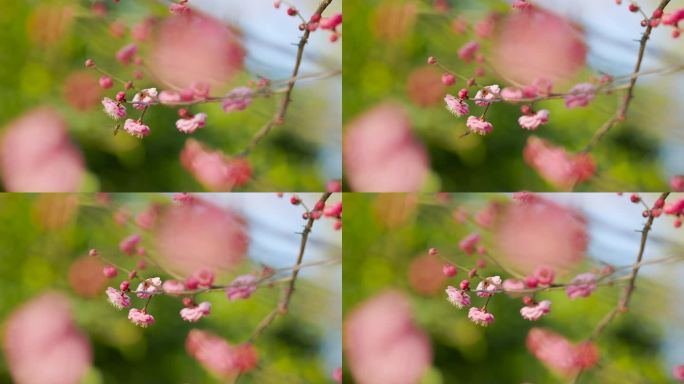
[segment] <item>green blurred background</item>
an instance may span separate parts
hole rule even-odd
[[[110,10],[105,18],[95,17],[90,9],[94,1],[50,0],[5,1],[0,18],[0,111],[0,134],[7,123],[34,107],[48,105],[55,107],[67,121],[70,135],[84,155],[88,172],[81,191],[195,191],[204,189],[180,165],[179,156],[185,140],[192,137],[231,156],[242,151],[252,137],[271,117],[276,109],[277,97],[256,99],[250,108],[244,112],[225,114],[216,102],[193,107],[193,113],[205,112],[209,115],[207,126],[189,137],[175,129],[176,109],[161,107],[152,108],[145,117],[153,133],[142,141],[122,132],[113,137],[114,122],[103,113],[99,100],[106,95],[113,98],[119,85],[92,97],[92,91],[74,86],[74,75],[99,78],[100,73],[86,70],[83,65],[86,58],[93,58],[98,65],[121,78],[132,78],[133,67],[123,67],[114,60],[114,53],[131,41],[130,34],[118,39],[109,33],[109,24],[116,20],[129,28],[149,16],[168,17],[169,11],[163,1],[103,1]],[[325,80],[303,81],[295,90],[291,107],[285,124],[276,128],[249,157],[254,171],[254,178],[243,190],[271,191],[280,190],[323,190],[326,181],[341,177],[339,119],[334,118],[340,103],[340,76]],[[244,85],[257,74],[275,79],[285,79],[290,76],[296,50],[291,44],[298,39],[297,21],[274,9],[271,0],[247,4],[236,1],[217,2],[196,0],[189,4],[231,22],[247,36],[247,69],[225,86],[225,90]],[[317,52],[305,54],[303,74],[321,73],[340,68],[341,44],[329,44],[325,33],[317,33],[312,36],[309,48]],[[258,8],[265,15],[260,19],[243,16],[249,8]],[[303,12],[313,12],[316,1],[308,0],[299,3]],[[157,86],[147,75],[145,80],[135,81],[138,88]],[[78,106],[68,99],[98,100]],[[248,35],[253,31],[267,31],[259,35]],[[270,28],[264,28],[261,23],[269,22]]]
[[[420,384],[461,383],[495,384],[506,383],[565,383],[570,381],[555,376],[526,349],[525,341],[529,328],[542,327],[556,331],[574,342],[584,340],[599,322],[616,304],[623,286],[601,287],[588,298],[570,301],[563,290],[541,293],[536,300],[550,299],[553,303],[550,314],[535,322],[524,320],[519,313],[521,301],[504,296],[493,298],[488,307],[497,320],[487,328],[474,325],[467,317],[467,309],[459,310],[447,302],[444,290],[448,284],[456,286],[465,276],[462,270],[452,279],[445,279],[441,273],[442,259],[435,265],[427,255],[429,247],[437,247],[442,255],[468,268],[474,264],[475,256],[465,256],[458,248],[458,241],[474,231],[473,224],[458,224],[452,217],[453,208],[463,208],[472,215],[491,201],[509,201],[510,196],[493,194],[453,194],[449,196],[398,194],[345,194],[345,215],[355,220],[345,220],[344,239],[343,311],[345,315],[362,302],[388,289],[399,289],[409,297],[417,324],[429,334],[434,354],[432,365]],[[684,271],[681,261],[677,264],[643,266],[628,314],[619,316],[597,340],[601,358],[597,367],[583,374],[580,383],[674,383],[670,373],[673,365],[682,363],[683,313],[680,304],[684,286],[681,281]],[[628,196],[619,197],[613,194],[553,194],[545,197],[578,209],[587,216],[590,239],[587,261],[574,272],[580,273],[600,264],[598,260],[616,265],[632,264],[639,245],[639,234],[634,231],[643,225],[641,206],[629,203]],[[671,217],[656,223],[647,247],[646,259],[681,254],[684,243],[680,230],[673,229]],[[505,279],[507,275],[489,261],[484,276],[500,275]],[[487,231],[479,230],[485,246],[491,250],[491,237]],[[345,383],[354,382],[345,363]],[[571,279],[571,275],[556,278],[562,282]],[[657,196],[649,195],[644,198],[652,203]],[[482,299],[474,296],[473,303],[480,303]]]
[[[513,191],[520,190],[547,191],[555,189],[523,162],[522,153],[527,137],[534,134],[574,152],[583,149],[593,134],[614,112],[621,93],[599,96],[586,108],[569,110],[558,100],[540,102],[537,107],[550,110],[550,122],[533,133],[518,127],[519,106],[498,103],[489,110],[487,116],[494,126],[494,132],[484,137],[473,135],[458,139],[467,130],[464,117],[458,119],[446,111],[442,99],[447,90],[439,84],[440,70],[425,62],[432,55],[449,68],[465,75],[472,74],[475,64],[466,65],[455,56],[458,49],[473,38],[472,32],[457,36],[452,30],[451,21],[460,16],[471,25],[491,12],[510,13],[510,3],[498,0],[346,0],[345,19],[354,21],[346,25],[343,64],[343,130],[355,117],[385,101],[399,102],[410,115],[414,132],[429,151],[431,174],[422,191]],[[614,191],[627,190],[654,191],[665,189],[670,175],[683,172],[681,115],[677,107],[680,98],[681,74],[667,77],[644,78],[637,86],[636,96],[627,120],[612,131],[592,152],[598,165],[597,176],[575,189],[581,191]],[[586,32],[589,47],[588,68],[569,81],[576,83],[586,81],[600,71],[614,75],[630,73],[636,59],[636,40],[640,33],[639,16],[611,2],[539,0],[533,3],[572,17]],[[669,30],[654,30],[644,68],[661,68],[682,62],[682,42],[669,36]],[[506,84],[489,73],[479,84]],[[449,4],[451,10],[443,14],[432,6],[439,2]],[[654,8],[658,1],[644,1],[639,4],[645,9]],[[447,91],[455,95],[463,84],[460,80]],[[487,41],[480,50],[486,54],[490,45]]]
[[[178,298],[160,296],[151,302],[150,309],[157,322],[145,330],[128,322],[127,311],[118,311],[108,303],[104,291],[107,286],[117,285],[121,277],[95,284],[94,293],[92,280],[99,281],[101,270],[76,273],[80,262],[94,259],[86,254],[91,247],[96,247],[111,260],[131,269],[136,264],[117,250],[119,241],[133,232],[143,234],[143,244],[155,258],[150,233],[143,232],[132,223],[122,226],[114,224],[112,214],[123,206],[134,214],[143,210],[153,201],[164,206],[171,204],[169,195],[147,194],[113,194],[109,204],[98,203],[96,195],[38,194],[0,194],[0,324],[20,305],[46,291],[59,291],[69,297],[77,324],[87,333],[94,351],[93,367],[82,383],[225,383],[211,375],[193,358],[186,353],[185,340],[190,329],[208,330],[236,345],[245,342],[258,324],[275,306],[280,297],[280,287],[259,289],[249,300],[229,302],[222,291],[204,294],[198,298],[212,302],[212,313],[197,323],[184,322],[177,313],[183,306]],[[341,361],[340,301],[341,297],[341,266],[328,265],[305,268],[300,276],[288,316],[279,317],[254,344],[259,354],[259,367],[240,378],[240,383],[331,383],[330,373]],[[246,216],[250,238],[249,259],[237,270],[217,275],[216,284],[227,284],[237,275],[261,269],[261,262],[277,268],[293,265],[299,245],[302,209],[272,194],[213,195],[204,197],[221,206],[229,206]],[[332,230],[332,222],[322,220],[316,224],[304,261],[340,258],[341,234]],[[0,383],[12,383],[4,356],[0,353]],[[90,295],[75,289],[74,281],[89,281]],[[301,199],[311,204],[321,196],[304,194]],[[151,277],[155,268],[151,265],[144,273]],[[140,299],[132,297],[133,306],[139,305]]]

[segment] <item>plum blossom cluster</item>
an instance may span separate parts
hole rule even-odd
[[[526,163],[548,182],[557,188],[567,189],[590,179],[596,173],[596,165],[589,152],[607,131],[624,120],[632,98],[632,91],[639,76],[643,52],[639,56],[635,70],[631,76],[617,77],[601,75],[568,87],[564,83],[567,78],[572,78],[585,63],[587,48],[574,26],[563,18],[526,0],[512,1],[512,13],[504,17],[493,12],[470,26],[468,20],[457,16],[451,25],[455,34],[464,35],[472,31],[473,38],[459,48],[456,55],[467,70],[473,70],[471,75],[464,75],[450,69],[434,56],[428,57],[427,63],[439,67],[443,72],[441,80],[445,87],[458,87],[456,92],[448,92],[444,97],[445,108],[456,117],[464,117],[466,130],[462,136],[473,134],[484,136],[493,133],[496,127],[486,116],[496,102],[519,105],[520,113],[516,126],[525,131],[542,130],[552,119],[550,110],[539,106],[540,102],[563,100],[566,109],[587,108],[599,94],[609,94],[626,89],[624,98],[614,117],[597,130],[587,146],[577,154],[533,135],[529,137],[523,156]],[[642,12],[642,26],[646,28],[641,44],[642,52],[653,28],[660,26],[672,27],[674,38],[680,35],[679,23],[684,17],[684,8],[671,12],[664,12],[665,1],[649,16],[634,3],[629,6],[630,12]],[[485,83],[488,73],[497,78],[504,79],[509,84]],[[484,47],[490,48],[485,54]]]
[[[445,290],[447,302],[460,310],[467,310],[466,315],[474,324],[485,327],[496,322],[496,315],[488,308],[491,301],[503,297],[521,301],[519,315],[525,320],[537,322],[554,313],[551,298],[540,296],[548,292],[562,290],[569,301],[587,299],[601,286],[612,286],[620,281],[628,281],[623,295],[608,322],[617,314],[625,312],[635,285],[638,269],[642,265],[643,247],[635,264],[623,266],[604,264],[583,272],[568,276],[567,271],[577,264],[586,249],[586,225],[572,213],[539,195],[528,193],[516,193],[512,203],[493,202],[472,216],[462,208],[454,209],[453,216],[457,222],[474,226],[473,232],[458,241],[459,257],[469,262],[457,263],[454,256],[444,256],[438,248],[430,248],[427,253],[445,260],[441,270],[448,280],[456,279],[457,283],[448,283]],[[532,328],[527,339],[527,346],[531,353],[552,370],[570,377],[595,366],[600,353],[593,341],[608,323],[598,326],[593,335],[582,342],[574,343],[553,331],[541,328]],[[642,235],[642,245],[646,242],[653,220],[667,216],[674,217],[673,226],[679,229],[684,211],[684,199],[667,202],[668,193],[664,193],[649,205],[637,194],[629,195],[629,202],[643,205],[646,222]],[[519,264],[513,269],[507,266],[521,257],[510,249],[525,246],[523,258],[535,260],[531,265]],[[680,260],[680,258],[651,259],[652,263]],[[495,257],[489,252],[490,246],[503,253]],[[540,237],[550,236],[554,239],[545,243]],[[553,228],[553,221],[564,223],[557,228]],[[534,231],[535,241],[526,234]],[[577,248],[571,251],[567,249],[575,246],[571,243],[577,244]],[[570,243],[565,244],[564,235]],[[570,229],[578,225],[578,230]],[[675,368],[675,378],[679,371]]]
[[[322,200],[317,201],[315,205],[310,209],[305,205],[300,197],[293,193],[289,200],[290,204],[297,206],[298,205],[304,205],[305,211],[302,215],[302,220],[318,220],[322,218],[326,218],[334,220],[333,228],[336,230],[341,230],[342,226],[342,206],[343,204],[341,200],[333,203],[328,204]],[[332,180],[327,186],[329,193],[341,190],[341,183],[337,180]],[[283,198],[285,193],[277,193],[278,197]]]
[[[298,78],[302,54],[310,33],[320,30],[330,31],[330,42],[337,41],[341,36],[342,14],[322,15],[332,0],[324,1],[309,19],[305,19],[297,8],[282,1],[275,1],[274,6],[288,5],[287,15],[301,17],[300,29],[306,32],[299,45],[295,67],[291,78],[275,81],[262,76],[226,91],[225,87],[244,66],[245,50],[236,31],[202,12],[195,12],[189,0],[171,1],[168,16],[162,19],[149,17],[129,28],[131,40],[112,55],[120,67],[121,76],[117,77],[89,58],[85,62],[85,67],[100,72],[99,86],[113,93],[101,100],[104,113],[115,121],[114,134],[121,130],[134,137],[143,139],[157,130],[145,121],[146,112],[163,106],[177,109],[178,116],[174,127],[182,134],[191,135],[213,123],[208,113],[193,111],[200,104],[219,103],[225,113],[237,113],[247,110],[255,98],[284,94],[284,99],[265,132],[258,131],[246,149],[235,156],[229,156],[218,150],[208,150],[204,144],[188,140],[181,158],[184,167],[207,188],[225,190],[245,184],[251,178],[251,168],[244,158],[255,144],[274,126],[282,123],[290,102],[292,90]],[[120,21],[110,23],[110,32],[117,40],[127,36],[128,27]],[[92,10],[98,17],[106,18],[108,11],[104,3],[96,2]],[[145,87],[138,87],[138,83],[145,83]]]
[[[174,203],[166,207],[156,202],[134,216],[125,208],[118,209],[111,217],[116,224],[129,229],[129,223],[134,224],[130,229],[132,233],[122,238],[118,243],[115,252],[92,248],[88,254],[104,262],[103,275],[113,283],[103,292],[108,302],[118,310],[125,310],[131,323],[143,328],[151,327],[157,322],[152,305],[154,298],[161,295],[177,299],[179,303],[178,316],[184,321],[195,324],[212,315],[212,301],[200,298],[209,293],[222,293],[225,301],[232,302],[249,299],[261,288],[270,289],[278,285],[285,285],[284,298],[274,311],[275,315],[266,317],[270,321],[260,323],[255,332],[245,344],[235,345],[206,331],[192,330],[187,339],[187,352],[208,370],[227,378],[249,371],[256,366],[258,355],[252,344],[255,338],[278,316],[286,313],[298,271],[305,266],[302,262],[307,237],[303,235],[303,243],[296,266],[276,269],[266,266],[231,277],[226,283],[219,283],[223,278],[214,272],[233,266],[245,251],[246,243],[242,220],[195,195],[180,193],[173,196]],[[325,217],[341,222],[342,202],[325,204],[332,193],[325,193],[310,210],[298,196],[291,197],[292,204],[304,207],[304,216],[309,221],[304,232],[308,234],[316,219]],[[311,266],[329,264],[330,260],[311,262]],[[150,247],[160,252],[159,257],[151,257]],[[169,237],[173,237],[172,249],[167,249]],[[182,232],[183,240],[177,240],[179,228]],[[102,201],[108,204],[108,198],[104,194]],[[177,271],[193,269],[188,274]],[[134,268],[123,267],[134,263]],[[225,240],[225,244],[216,244]]]
[[[302,17],[297,7],[286,1],[281,0],[277,0],[273,2],[274,9],[279,9],[283,6],[287,7],[287,15],[293,17],[299,17],[302,22],[299,26],[300,31],[306,30],[310,32],[314,32],[318,30],[326,30],[330,32],[329,41],[335,43],[341,36],[341,32],[339,28],[342,24],[342,14],[338,13],[334,14],[329,17],[324,17],[319,13],[315,13],[310,17],[308,21]]]

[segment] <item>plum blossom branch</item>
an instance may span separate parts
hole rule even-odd
[[[291,77],[289,81],[283,98],[278,109],[271,120],[266,123],[252,138],[248,144],[238,156],[242,157],[247,156],[262,139],[267,136],[274,127],[283,123],[285,117],[292,99],[292,93],[297,80],[304,52],[305,47],[308,41],[311,31],[308,27],[308,24],[303,18],[305,27],[302,36],[297,45],[297,50],[295,62]],[[322,0],[314,14],[320,16],[332,2],[332,0]]]
[[[625,289],[623,297],[620,300],[615,308],[607,314],[605,318],[599,323],[589,338],[591,340],[597,338],[616,316],[619,313],[627,311],[633,293],[636,285],[636,281],[641,265],[649,234],[655,217],[652,210],[649,210],[647,221],[641,231],[641,239],[639,249],[636,260],[629,278],[629,284]],[[665,201],[669,194],[667,192],[661,194],[660,200]]]
[[[607,121],[599,128],[583,151],[587,153],[615,126],[624,120],[631,104],[634,94],[634,90],[638,77],[637,75],[640,71],[647,44],[654,26],[652,23],[647,23],[646,29],[641,37],[637,59],[633,73],[630,77],[629,85],[621,102],[614,116]],[[665,7],[669,4],[670,0],[661,0],[656,12],[662,13]],[[649,18],[645,16],[647,20]]]
[[[316,220],[315,215],[309,214],[307,221],[301,233],[300,245],[295,266],[292,270],[290,281],[276,307],[259,323],[247,342],[252,344],[278,316],[287,314],[288,309],[291,298],[294,292],[296,282],[303,259],[309,235]],[[324,205],[332,193],[326,191],[319,200],[319,204]]]

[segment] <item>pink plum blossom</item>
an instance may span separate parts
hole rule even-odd
[[[145,108],[155,104],[159,102],[158,93],[157,88],[148,88],[140,91],[135,94],[131,102],[134,108],[141,110],[144,110]]]
[[[493,125],[489,122],[480,117],[473,116],[469,116],[467,120],[466,125],[469,129],[471,133],[479,134],[483,136],[493,131]]]
[[[549,114],[549,110],[543,109],[535,113],[530,115],[524,115],[518,118],[518,122],[521,127],[525,129],[532,130],[536,130],[540,125],[544,125],[548,122]]]
[[[428,153],[413,132],[409,116],[403,108],[395,104],[381,104],[362,114],[347,125],[344,131],[343,150],[343,158],[345,169],[345,176],[348,180],[352,190],[366,192],[380,191],[387,192],[404,192],[419,191],[429,174],[429,166]]]
[[[684,8],[680,8],[672,12],[666,13],[663,15],[662,19],[662,23],[665,25],[670,25],[677,26],[680,21],[684,19]]]
[[[204,269],[231,271],[243,261],[249,242],[248,234],[245,219],[238,213],[230,209],[220,207],[196,197],[192,196],[192,203],[177,204],[166,209],[154,234],[155,248],[158,252],[159,261],[169,268],[187,276],[194,274],[199,270]]]
[[[473,60],[474,57],[481,45],[476,41],[469,41],[459,49],[458,53],[458,57],[467,63]]]
[[[192,174],[198,181],[209,189],[229,191],[234,188],[245,185],[250,179],[252,174],[252,170],[248,160],[241,158],[230,158],[224,155],[222,151],[209,149],[199,142],[190,138],[186,142],[180,157],[182,166]]]
[[[196,130],[205,126],[206,122],[207,115],[204,113],[198,113],[193,116],[188,118],[182,118],[176,121],[176,126],[179,131],[185,133],[192,133]]]
[[[231,301],[242,299],[248,299],[257,289],[256,285],[257,279],[254,275],[247,274],[236,277],[233,281],[226,289],[227,298]]]
[[[581,83],[574,86],[568,93],[564,98],[565,106],[569,109],[587,106],[590,101],[594,99],[596,90],[594,85],[590,83]]]
[[[566,288],[566,292],[569,298],[573,300],[579,297],[589,297],[593,291],[597,288],[597,277],[595,274],[588,272],[590,273],[583,273],[576,276]]]
[[[137,120],[127,119],[124,124],[124,130],[133,136],[140,138],[147,136],[150,132],[150,128],[146,125]]]
[[[544,300],[539,303],[521,308],[520,312],[522,317],[527,320],[534,321],[539,320],[543,316],[550,312],[551,301],[547,300]]]
[[[564,80],[572,77],[584,67],[588,50],[584,37],[584,33],[571,22],[562,16],[542,7],[531,7],[522,12],[513,12],[499,24],[493,42],[490,59],[495,70],[502,78],[509,79],[521,84],[532,84],[535,79],[544,78],[554,81]]]
[[[326,18],[326,17],[321,18],[319,25],[321,29],[332,30],[336,29],[338,26],[342,24],[342,17],[343,17],[342,13],[336,13],[331,16]]]
[[[122,118],[126,116],[126,110],[124,106],[109,98],[105,97],[102,101],[102,104],[104,108],[105,113],[115,120]]]
[[[680,365],[674,366],[672,372],[674,378],[679,381],[684,381],[684,364]]]
[[[485,310],[475,307],[471,307],[468,314],[468,318],[476,324],[482,326],[486,326],[494,322],[494,316],[490,313]]]
[[[585,153],[573,154],[567,152],[564,148],[555,146],[550,144],[544,140],[534,136],[530,136],[525,147],[523,154],[526,163],[539,172],[542,177],[555,186],[561,188],[569,188],[578,183],[584,182],[592,177],[596,169],[596,165],[590,155]]]
[[[476,105],[481,106],[486,106],[490,104],[492,99],[493,100],[497,99],[500,95],[501,91],[499,85],[493,84],[495,85],[486,86],[479,90],[474,97],[475,101],[474,101]]]
[[[123,252],[130,256],[134,253],[137,247],[141,240],[140,235],[134,234],[123,239],[119,244],[119,249]]]
[[[475,251],[475,248],[479,242],[481,237],[478,233],[472,233],[463,238],[459,243],[459,248],[465,253],[469,255]]]
[[[73,317],[67,297],[57,293],[46,293],[23,304],[8,315],[3,328],[3,346],[6,368],[11,376],[7,381],[22,384],[54,384],[79,383],[84,381],[92,363],[92,350],[86,334],[78,327]]]
[[[206,287],[208,288],[212,286],[215,278],[215,275],[213,271],[207,268],[203,268],[193,273],[193,277],[197,279],[199,286]]]
[[[598,350],[594,344],[590,342],[586,342],[574,345],[563,336],[547,329],[537,328],[532,328],[528,334],[526,342],[528,350],[538,359],[548,367],[557,372],[568,377],[571,377],[581,370],[588,369],[594,366],[599,359]]]
[[[186,321],[193,322],[197,322],[202,318],[210,314],[211,304],[208,302],[203,302],[198,305],[191,307],[181,309],[180,314],[181,318]]]
[[[458,308],[461,309],[465,307],[470,306],[471,303],[469,295],[462,291],[452,286],[448,286],[445,291],[447,294],[447,298],[449,302]]]
[[[148,313],[143,309],[132,308],[129,312],[128,319],[134,324],[144,328],[152,324],[154,324],[155,320],[153,316]]]
[[[175,91],[164,90],[160,92],[159,91],[158,99],[161,104],[168,105],[173,105],[181,102],[182,101],[180,93]]]
[[[526,287],[524,281],[517,279],[507,279],[503,281],[502,288],[507,295],[511,297],[521,297],[522,293],[516,291],[523,291]]]
[[[235,88],[228,93],[225,98],[222,105],[224,112],[228,113],[238,111],[242,111],[246,109],[252,102],[252,98],[253,92],[251,88],[247,87],[239,87]]]
[[[500,215],[494,228],[494,235],[496,247],[507,260],[526,274],[531,274],[539,265],[545,265],[560,270],[574,267],[583,260],[588,244],[588,230],[586,220],[579,212],[548,200],[538,195],[536,198],[515,202],[505,210],[504,214]]]
[[[674,192],[684,192],[684,175],[675,175],[670,178],[670,186]]]
[[[456,116],[459,117],[465,115],[469,113],[469,108],[467,103],[462,99],[457,98],[452,95],[447,94],[444,99],[446,105],[446,109]]]
[[[502,279],[498,276],[491,276],[493,277],[488,277],[482,280],[478,285],[476,289],[478,296],[486,298],[491,296],[498,291],[502,290],[502,283],[503,285]]]
[[[362,384],[388,383],[397,384],[413,384],[419,382],[431,365],[432,351],[428,335],[415,324],[409,300],[402,293],[395,291],[386,291],[367,300],[353,309],[347,314],[344,324],[344,350],[346,362],[355,382]]]
[[[49,108],[38,108],[25,113],[2,129],[2,134],[0,138],[0,172],[5,190],[12,192],[74,192],[80,189],[85,170],[82,155],[70,140],[65,121],[56,110]]]
[[[213,85],[221,85],[229,83],[239,72],[243,65],[245,52],[236,29],[222,21],[209,15],[198,12],[193,12],[188,15],[173,15],[160,22],[153,39],[149,43],[149,61],[148,66],[152,72],[153,76],[165,84],[173,84],[180,88],[189,88],[193,83],[202,82]]]
[[[121,309],[129,307],[131,303],[130,298],[123,292],[115,289],[109,286],[106,291],[107,296],[109,301],[112,305],[118,309]]]
[[[116,59],[120,62],[126,65],[129,64],[138,51],[138,47],[135,43],[131,43],[121,48],[116,54]]]
[[[553,282],[555,278],[555,272],[552,268],[544,266],[540,266],[535,269],[534,276],[536,278],[540,285],[546,286],[550,286]]]
[[[176,280],[165,280],[162,285],[162,289],[165,294],[174,296],[178,296],[180,292],[184,292],[187,289],[183,281]]]
[[[192,329],[189,333],[186,340],[186,347],[188,354],[194,358],[206,369],[224,379],[234,379],[236,375],[252,370],[258,364],[258,355],[254,347],[250,344],[245,344],[237,346],[231,345],[225,340],[209,332],[196,329]]]
[[[522,89],[518,88],[508,87],[506,87],[501,90],[500,95],[503,100],[510,101],[516,101],[525,98],[525,95]]]
[[[154,278],[149,278],[145,280],[139,284],[136,290],[137,297],[145,299],[151,297],[153,294],[162,290],[162,280],[158,277],[152,277]]]

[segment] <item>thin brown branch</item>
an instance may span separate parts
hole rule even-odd
[[[274,127],[283,123],[292,99],[292,93],[297,80],[304,52],[305,47],[307,43],[311,32],[305,23],[304,31],[297,45],[297,50],[295,64],[283,98],[278,109],[272,119],[265,124],[260,130],[256,132],[246,147],[238,156],[243,157],[248,155],[264,137],[266,137]],[[332,0],[322,0],[314,14],[322,15],[326,8],[331,4]]]
[[[295,266],[292,271],[289,284],[285,289],[282,296],[277,305],[257,326],[247,342],[252,344],[278,316],[287,314],[289,306],[295,287],[300,268],[297,267],[302,264],[308,239],[311,231],[316,220],[313,215],[309,215],[307,222],[303,229],[301,236],[300,245]],[[326,191],[318,201],[325,203],[332,194]]]
[[[629,85],[621,102],[615,114],[598,129],[593,136],[588,145],[584,148],[583,152],[587,153],[615,126],[621,122],[624,121],[634,95],[634,88],[636,84],[641,67],[645,52],[647,43],[650,37],[653,27],[649,22],[640,40],[640,44],[637,59],[633,73],[630,77]],[[670,0],[661,0],[657,9],[662,10],[669,4]]]

